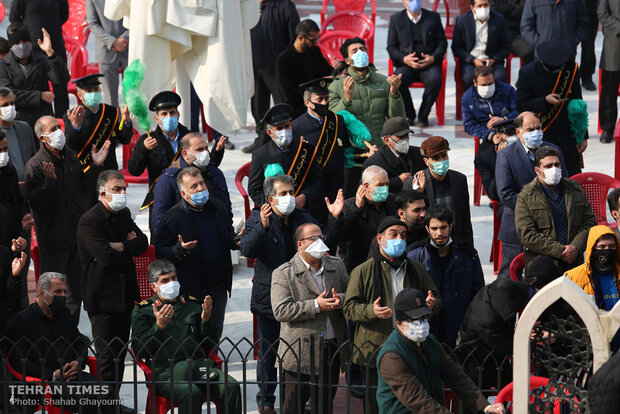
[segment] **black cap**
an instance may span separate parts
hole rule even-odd
[[[515,132],[516,126],[513,119],[506,119],[501,121],[494,124],[493,127],[497,132],[509,135],[513,135]]]
[[[261,124],[266,125],[266,124],[273,125],[277,125],[284,122],[289,121],[292,119],[290,114],[293,112],[293,108],[287,104],[281,103],[275,105],[269,109],[265,115],[260,121]]]
[[[419,290],[412,288],[405,288],[399,293],[394,300],[394,316],[397,321],[403,321],[409,318],[416,319],[427,315],[431,315],[432,311],[426,304],[426,295]]]
[[[536,48],[536,54],[541,62],[548,67],[555,68],[567,63],[572,54],[572,50],[568,44],[562,41],[543,41]]]
[[[161,109],[169,108],[174,107],[178,107],[181,103],[181,97],[174,92],[170,91],[163,91],[158,93],[150,100],[149,105],[149,111],[157,111]]]
[[[96,74],[92,74],[70,81],[74,84],[81,89],[85,89],[102,84],[100,83],[99,78],[105,75],[98,73]]]
[[[328,88],[329,84],[334,80],[331,78],[318,78],[307,82],[299,84],[299,87],[303,87],[306,90],[314,94],[323,95],[329,94],[331,92]]]
[[[401,137],[410,132],[409,124],[405,117],[396,117],[388,119],[384,122],[382,132],[382,136],[389,136],[393,135]]]
[[[548,256],[538,256],[530,263],[523,281],[534,288],[541,288],[561,276],[563,272],[561,268],[557,266],[556,262]]]
[[[386,216],[380,223],[377,228],[377,234],[379,234],[386,230],[388,228],[395,225],[399,225],[404,226],[406,227],[406,223],[405,223],[395,216]]]
[[[28,30],[24,25],[20,24],[15,27],[18,30],[15,30],[10,33],[7,30],[7,35],[9,44],[9,48],[16,44],[22,41],[31,42]]]

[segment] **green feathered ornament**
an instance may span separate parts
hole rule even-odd
[[[139,59],[136,59],[125,69],[122,83],[123,91],[122,91],[124,100],[129,110],[137,119],[142,129],[146,130],[149,137],[150,137],[149,130],[151,123],[146,98],[139,88],[144,78],[144,66]]]
[[[371,135],[364,123],[359,120],[351,113],[345,110],[341,110],[336,114],[343,117],[349,140],[353,147],[348,147],[344,148],[345,168],[352,168],[354,165],[354,156],[356,152],[355,149],[364,149],[368,148],[371,139]]]
[[[568,117],[571,131],[579,147],[582,143],[588,130],[588,116],[587,105],[585,101],[581,99],[571,99],[567,105]]]

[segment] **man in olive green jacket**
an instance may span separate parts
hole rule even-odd
[[[367,390],[370,413],[377,412],[375,387],[377,383],[376,356],[379,348],[394,329],[394,321],[392,311],[394,297],[405,288],[411,287],[427,293],[426,303],[436,316],[443,310],[443,303],[440,293],[428,272],[421,263],[407,259],[405,252],[407,228],[405,223],[394,216],[388,216],[377,227],[377,241],[379,246],[373,257],[352,270],[345,297],[344,308],[345,317],[349,320],[357,323],[354,338],[353,362],[359,365],[368,367],[361,372],[366,385],[372,387]]]
[[[365,124],[371,135],[371,143],[381,148],[384,144],[381,137],[382,128],[386,119],[405,115],[404,104],[399,90],[401,75],[387,77],[376,72],[375,68],[369,64],[365,43],[362,39],[349,39],[343,46],[342,50],[346,49],[345,61],[350,65],[346,72],[348,76],[337,78],[329,87],[331,92],[329,102],[329,109],[335,113],[342,110],[348,111]]]
[[[582,263],[589,229],[597,223],[587,197],[580,185],[576,182],[562,177],[558,150],[552,147],[541,147],[536,151],[534,164],[537,177],[523,188],[518,196],[515,211],[515,222],[518,236],[524,248],[525,260],[525,281],[527,281],[529,264],[538,256],[547,256],[553,258],[565,271]]]

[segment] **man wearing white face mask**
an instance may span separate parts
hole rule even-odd
[[[474,67],[485,66],[492,68],[496,81],[507,82],[507,74],[504,65],[504,60],[510,53],[512,41],[505,18],[502,14],[490,10],[490,0],[470,0],[471,6],[471,11],[456,18],[453,36],[452,47],[453,55],[460,60],[460,73],[464,90],[470,89],[472,83]]]
[[[78,251],[80,256],[82,269],[82,289],[84,293],[84,307],[88,313],[91,324],[93,338],[99,338],[103,342],[94,342],[99,359],[99,373],[104,381],[114,381],[122,378],[126,348],[112,341],[117,337],[125,344],[129,339],[131,315],[135,301],[139,300],[138,288],[133,257],[139,256],[145,252],[148,246],[148,239],[132,219],[130,210],[126,207],[127,203],[126,185],[122,174],[115,170],[108,170],[99,174],[97,181],[98,203],[81,216],[77,229]],[[118,364],[113,363],[115,358],[119,360]],[[117,368],[119,376],[115,376]]]
[[[57,120],[50,116],[43,116],[36,122],[34,131],[40,142],[40,149],[27,163],[25,169],[25,192],[35,223],[35,228],[40,254],[41,272],[54,271],[67,275],[67,305],[76,320],[79,321],[82,296],[80,284],[81,280],[81,272],[76,243],[76,232],[79,220],[83,213],[92,206],[92,194],[96,192],[96,179],[110,148],[110,142],[105,143],[100,150],[91,148],[92,161],[87,172],[83,174],[83,168],[74,152],[65,147],[65,136]]]
[[[16,120],[16,115],[15,98],[13,92],[8,88],[4,87],[0,87],[0,130],[4,131],[8,141],[9,155],[11,162],[17,173],[19,181],[24,181],[24,169],[27,162],[37,152],[37,143],[32,129],[30,125],[23,121]]]
[[[285,374],[285,381],[291,381],[285,388],[281,414],[294,414],[302,412],[303,408],[298,406],[298,396],[302,403],[312,397],[312,406],[318,406],[318,388],[323,387],[323,408],[328,413],[336,392],[340,369],[344,372],[351,355],[351,347],[342,346],[347,339],[347,324],[342,309],[348,278],[344,264],[339,258],[324,255],[330,250],[323,241],[325,239],[319,226],[309,223],[300,225],[295,232],[298,253],[290,260],[279,267],[272,273],[271,302],[275,319],[281,323],[279,354]],[[323,383],[317,383],[318,377],[310,377],[311,372],[319,372],[321,362],[324,367],[326,375]],[[315,358],[315,370],[311,369],[310,354],[314,353],[318,357],[321,344],[325,347],[323,359]],[[302,385],[299,391],[295,383],[298,373],[304,382],[309,381],[317,384],[316,386]],[[295,358],[288,347],[301,342],[301,352]],[[315,335],[315,349],[310,348],[310,335]],[[330,372],[327,368],[332,363],[334,364]],[[324,339],[324,345],[320,339],[321,335]]]
[[[217,166],[210,162],[210,155],[207,140],[199,133],[190,132],[182,138],[180,142],[181,156],[163,171],[153,189],[153,208],[149,216],[150,224],[153,234],[157,234],[159,221],[166,212],[182,199],[176,184],[176,179],[179,172],[190,165],[199,169],[209,192],[210,196],[218,199],[224,203],[232,216],[231,202],[225,178],[222,172]]]
[[[416,289],[406,288],[397,295],[394,302],[394,311],[396,322],[396,328],[386,340],[377,356],[379,376],[377,392],[377,401],[382,408],[393,407],[391,412],[434,413],[450,413],[445,407],[444,392],[444,382],[454,391],[471,412],[480,412],[498,414],[504,414],[505,410],[502,404],[491,405],[457,362],[448,356],[437,339],[429,331],[428,318],[432,312],[425,303],[425,294]]]
[[[587,197],[579,184],[562,176],[559,153],[555,148],[543,147],[536,151],[534,166],[536,177],[533,181],[525,186],[518,196],[515,209],[515,224],[519,238],[525,250],[525,277],[528,278],[528,266],[537,257],[543,255],[553,258],[564,271],[582,263],[589,229],[597,223]]]

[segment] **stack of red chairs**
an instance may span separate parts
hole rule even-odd
[[[366,40],[370,62],[374,61],[374,35],[376,15],[376,0],[370,0],[371,12],[371,17],[363,13],[368,0],[332,0],[335,9],[335,13],[326,17],[329,0],[323,0],[321,15],[321,36],[324,36],[334,31],[343,31],[347,33],[339,33],[340,36],[345,36],[340,43],[351,37],[359,37]],[[323,53],[327,56],[326,52]]]

